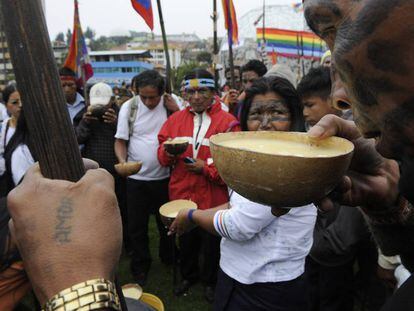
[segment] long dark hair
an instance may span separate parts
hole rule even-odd
[[[263,77],[255,80],[250,88],[246,90],[246,97],[242,105],[240,116],[241,127],[243,131],[248,131],[247,122],[249,113],[253,99],[257,95],[265,95],[266,93],[273,92],[281,96],[287,104],[291,117],[291,124],[290,131],[305,132],[305,123],[303,113],[303,108],[298,94],[294,86],[286,79],[278,77]]]
[[[17,92],[17,88],[15,84],[13,83],[12,83],[5,88],[2,93],[4,104],[6,105],[9,100],[10,96],[15,92]]]
[[[24,109],[21,109],[19,117],[17,123],[15,132],[8,143],[5,149],[4,155],[6,167],[6,173],[8,176],[8,190],[10,191],[15,186],[12,179],[11,161],[13,153],[19,145],[23,144],[27,145],[33,158],[36,160],[36,157],[32,143],[24,114]]]

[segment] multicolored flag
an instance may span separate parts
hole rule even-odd
[[[303,31],[295,31],[283,29],[269,28],[265,28],[266,52],[269,54],[276,52],[278,56],[288,57],[289,58],[296,58],[301,57],[311,59],[320,59],[327,48],[322,40],[312,33]],[[257,41],[259,48],[261,47],[263,38],[263,28],[257,28]]]
[[[303,3],[301,2],[299,3],[293,3],[292,6],[294,10],[296,13],[303,12],[304,10]]]
[[[77,76],[77,80],[82,83],[86,82],[90,78],[93,76],[93,71],[92,67],[88,53],[87,46],[85,40],[80,22],[78,5],[78,1],[74,0],[75,5],[74,24],[73,32],[72,36],[68,55],[65,62],[64,67],[68,68],[75,72]]]
[[[151,0],[131,0],[132,5],[137,12],[144,20],[152,31],[154,27],[153,16]]]
[[[225,28],[227,29],[228,33],[228,38],[229,46],[231,46],[234,44],[238,44],[238,26],[236,12],[234,7],[233,0],[222,0],[224,13],[225,21]]]

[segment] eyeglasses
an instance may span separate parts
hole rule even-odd
[[[202,97],[207,98],[211,97],[212,93],[212,92],[210,89],[206,88],[194,89],[190,88],[185,90],[185,96],[189,98],[193,96],[197,93],[198,93],[198,95]]]

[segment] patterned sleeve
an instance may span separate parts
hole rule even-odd
[[[271,213],[271,208],[257,203],[252,202],[236,194],[234,194],[231,199],[231,209],[219,211],[215,214],[214,221],[215,229],[220,236],[237,241],[246,241],[251,239],[271,223],[275,218]]]

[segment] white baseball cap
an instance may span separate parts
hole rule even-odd
[[[112,97],[114,96],[112,89],[108,84],[104,83],[101,82],[96,84],[91,88],[90,93],[90,104],[91,106],[96,105],[107,105]]]

